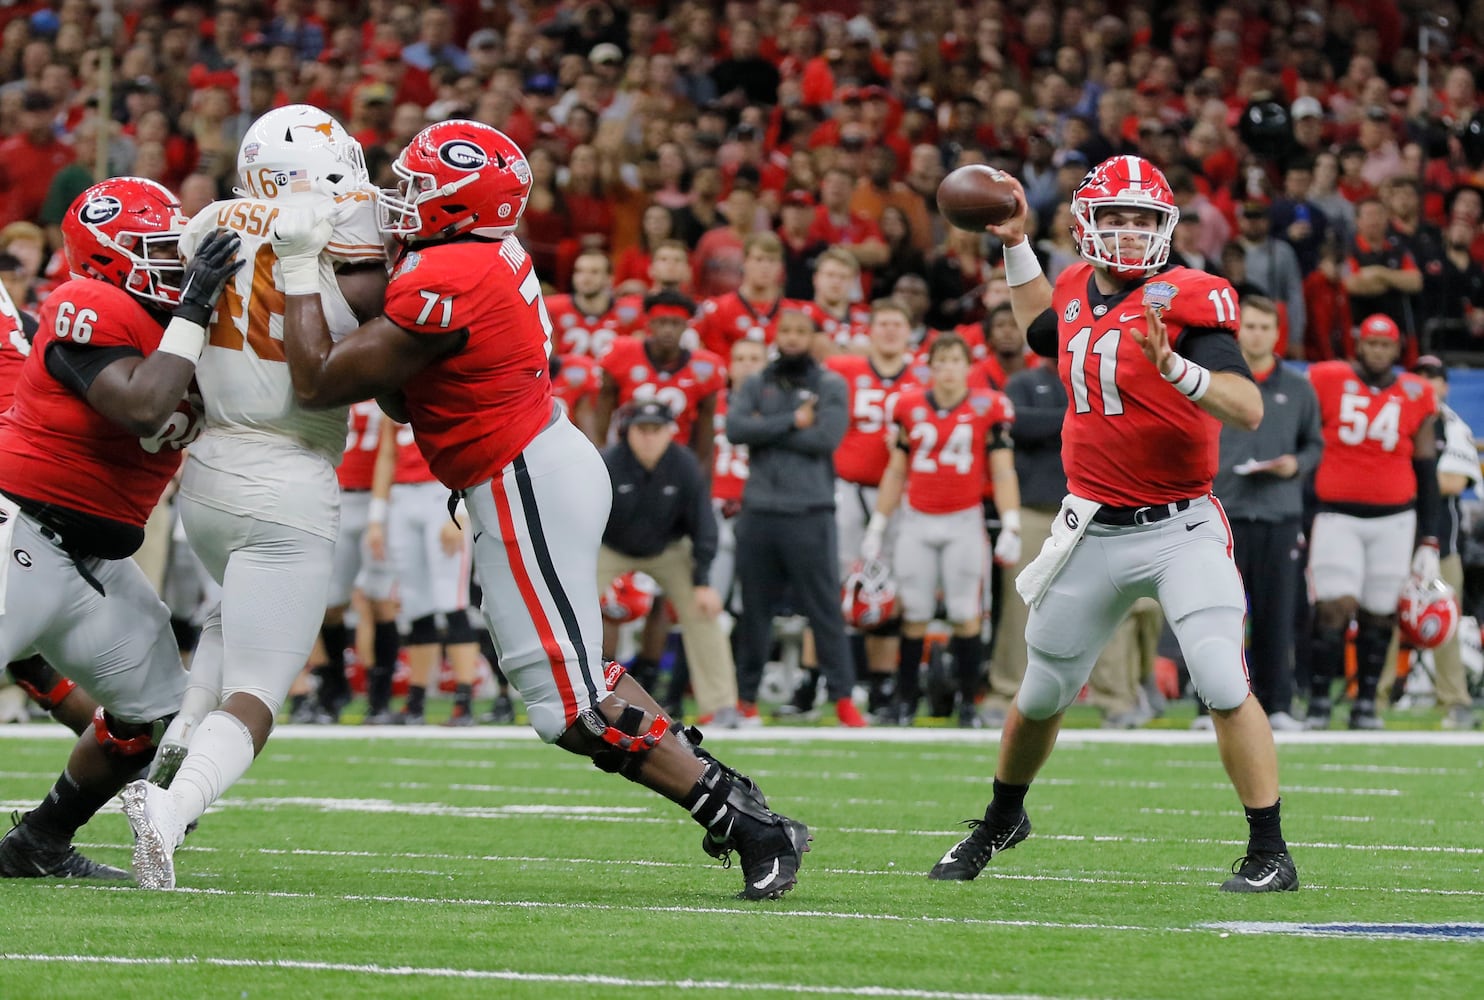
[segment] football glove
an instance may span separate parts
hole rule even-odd
[[[215,306],[226,284],[245,262],[235,258],[241,243],[239,235],[224,228],[218,228],[204,238],[184,271],[180,301],[173,311],[173,316],[204,328],[209,321]]]
[[[1014,566],[1019,563],[1022,552],[1022,542],[1019,533],[1003,527],[994,546],[994,563],[1003,566]]]
[[[1438,547],[1435,541],[1426,540],[1417,546],[1411,562],[1411,575],[1426,582],[1440,578],[1440,560]]]
[[[285,294],[317,294],[320,286],[319,255],[332,236],[334,205],[328,202],[311,206],[280,209],[270,236],[275,253],[279,258]]]

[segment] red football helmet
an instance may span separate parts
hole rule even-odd
[[[1074,219],[1073,234],[1082,257],[1095,266],[1105,267],[1111,275],[1123,279],[1144,277],[1162,268],[1168,260],[1173,234],[1179,215],[1170,186],[1161,170],[1140,156],[1123,155],[1109,158],[1087,173],[1072,196],[1070,207]],[[1098,221],[1100,210],[1112,208],[1153,210],[1159,215],[1155,230],[1127,228],[1101,228]]]
[[[870,629],[880,627],[897,616],[897,593],[887,565],[879,560],[856,561],[842,586],[842,610],[846,623],[858,629]]]
[[[604,618],[619,625],[647,617],[653,608],[657,587],[647,575],[635,571],[618,576],[600,596],[600,608]]]
[[[1398,623],[1401,640],[1418,649],[1430,649],[1438,647],[1454,637],[1460,618],[1460,608],[1453,588],[1440,579],[1426,580],[1410,576],[1404,587],[1398,603]]]
[[[533,177],[523,151],[508,137],[493,127],[474,121],[456,119],[432,124],[416,135],[391,166],[402,182],[395,191],[383,191],[380,198],[382,232],[410,240],[429,240],[471,230],[495,237],[507,236],[514,229],[525,208]]]
[[[132,176],[107,179],[86,189],[74,200],[61,221],[64,248],[72,278],[95,278],[120,287],[139,298],[172,306],[179,303],[184,270],[178,251],[178,241],[187,221],[176,196],[155,181]]]

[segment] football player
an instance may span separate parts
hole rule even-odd
[[[214,707],[191,738],[189,751],[169,789],[140,780],[125,788],[124,807],[135,835],[135,877],[143,888],[174,888],[173,849],[184,829],[244,773],[262,750],[290,686],[311,654],[326,606],[339,521],[340,491],[334,468],[342,457],[347,423],[346,407],[311,411],[296,404],[281,333],[286,294],[308,294],[322,304],[332,330],[342,335],[379,309],[387,274],[361,147],[329,114],[307,105],[288,105],[261,116],[244,135],[237,158],[242,197],[209,205],[190,222],[180,241],[189,260],[215,226],[239,236],[247,265],[223,294],[199,370],[208,427],[190,449],[177,501],[189,542],[222,590],[221,602],[207,617],[190,672],[190,692]],[[275,219],[297,205],[324,203],[338,219],[315,254],[281,265],[269,242]]]
[[[741,286],[735,291],[707,299],[701,306],[696,319],[695,328],[705,349],[721,358],[729,357],[731,343],[738,339],[755,339],[771,345],[776,334],[778,317],[787,302],[783,295],[782,243],[774,232],[761,232],[748,237],[745,242]]]
[[[447,504],[448,491],[435,478],[407,425],[384,420],[380,450],[373,479],[372,502],[383,516],[372,520],[366,532],[369,550],[391,561],[399,588],[401,616],[409,622],[405,644],[410,675],[406,704],[393,720],[400,725],[422,725],[425,720],[425,698],[430,677],[435,684],[445,644],[456,685],[454,709],[446,725],[473,726],[472,692],[478,669],[479,643],[467,613],[469,602],[469,536],[460,522],[468,520],[459,512],[451,513]],[[440,630],[437,620],[441,614],[445,623]]]
[[[725,383],[725,360],[707,350],[692,351],[682,347],[682,338],[694,312],[693,302],[679,293],[659,292],[645,298],[645,311],[649,332],[646,338],[625,337],[617,340],[602,361],[603,383],[599,396],[595,421],[598,441],[607,441],[614,411],[631,400],[656,398],[667,405],[676,421],[676,440],[690,447],[705,468],[710,466],[716,398]]]
[[[616,300],[612,287],[612,266],[608,256],[598,249],[581,252],[574,261],[572,279],[572,295],[553,295],[548,301],[548,311],[556,337],[558,350],[562,355],[574,354],[601,360],[612,346],[615,337],[630,330],[643,314],[631,303]]]
[[[501,132],[476,121],[452,120],[430,125],[415,137],[392,164],[402,186],[383,195],[384,229],[404,244],[387,290],[385,312],[338,342],[333,342],[319,295],[298,285],[289,295],[285,342],[298,398],[308,406],[335,406],[378,395],[404,411],[436,476],[466,500],[487,618],[503,669],[524,700],[530,723],[543,739],[670,798],[704,828],[703,845],[714,858],[740,854],[746,898],[775,898],[795,884],[809,836],[806,826],[770,810],[756,785],[700,748],[620,666],[601,662],[601,614],[593,581],[612,488],[600,455],[553,401],[548,372],[552,332],[530,257],[512,234],[528,198],[532,174],[523,152]],[[328,235],[329,219],[306,212],[277,220],[274,247],[288,268],[314,258]]]
[[[959,725],[968,729],[981,726],[974,702],[982,668],[981,612],[985,582],[985,531],[980,499],[987,469],[993,481],[1003,526],[994,555],[1012,566],[1019,558],[1019,491],[1009,433],[1014,409],[1005,395],[988,389],[971,389],[966,382],[971,363],[969,347],[953,332],[937,337],[929,357],[932,376],[929,386],[903,390],[893,409],[893,451],[882,476],[871,518],[860,544],[860,557],[869,562],[880,557],[889,518],[905,500],[893,561],[902,613],[902,642],[897,687],[898,724],[911,725],[920,692],[918,673],[927,629],[941,595],[952,630],[949,648],[957,670],[960,690]]]
[[[1376,710],[1377,690],[1395,627],[1398,600],[1409,571],[1428,581],[1439,577],[1438,527],[1443,510],[1437,475],[1436,415],[1439,407],[1431,384],[1419,376],[1392,370],[1401,350],[1401,331],[1390,317],[1378,312],[1360,322],[1355,360],[1322,362],[1310,367],[1309,376],[1318,397],[1324,449],[1313,484],[1319,505],[1311,534],[1310,569],[1315,595],[1310,701],[1306,723],[1311,730],[1328,728],[1331,712],[1330,689],[1335,678],[1344,676],[1345,634],[1352,619],[1356,621],[1357,694],[1348,720],[1351,729],[1380,729],[1383,724]]]
[[[867,329],[871,316],[871,310],[863,304],[851,304],[850,297],[851,289],[859,290],[860,266],[855,257],[843,249],[834,246],[822,252],[815,263],[813,278],[814,298],[800,307],[814,322],[817,332],[831,342],[838,351],[859,354],[867,352]]]
[[[1026,631],[1029,665],[1004,727],[990,804],[967,838],[948,850],[929,875],[934,879],[974,879],[993,855],[1023,841],[1031,829],[1023,804],[1029,786],[1052,750],[1063,714],[1086,682],[1099,652],[1138,596],[1156,596],[1168,616],[1198,691],[1212,711],[1220,756],[1247,815],[1248,849],[1221,888],[1245,893],[1296,889],[1299,880],[1281,831],[1276,753],[1266,714],[1250,690],[1243,660],[1245,597],[1224,512],[1211,494],[1221,422],[1251,430],[1262,420],[1262,399],[1234,339],[1239,319],[1236,294],[1228,281],[1169,263],[1170,239],[1179,214],[1163,173],[1141,157],[1116,155],[1089,171],[1070,199],[1081,262],[1061,272],[1054,287],[1044,276],[1025,233],[1025,202],[1011,221],[988,229],[1006,245],[1006,269],[1014,312],[1036,354],[1056,360],[1071,401],[1061,439],[1069,493],[1042,554],[1017,577],[1017,588],[1031,608]]]
[[[847,387],[850,423],[835,453],[837,542],[842,583],[851,575],[870,516],[876,509],[877,492],[891,452],[890,439],[894,409],[901,391],[918,384],[907,353],[911,319],[903,303],[887,298],[873,304],[867,326],[866,354],[841,354],[827,359],[824,365],[844,377]],[[883,716],[891,714],[886,692],[897,671],[900,650],[898,640],[899,618],[894,618],[864,637],[865,672],[870,682],[869,710]],[[894,547],[896,519],[891,519],[883,536],[880,557],[889,567]],[[813,704],[812,684],[807,702]],[[797,699],[794,707],[800,707],[805,699]]]
[[[159,741],[179,754],[193,719],[180,711],[186,680],[165,607],[131,555],[143,541],[145,523],[180,463],[181,449],[198,435],[201,416],[193,382],[213,305],[236,268],[238,238],[226,232],[208,232],[194,261],[182,271],[176,247],[186,221],[173,194],[154,181],[128,177],[102,181],[81,193],[62,218],[63,245],[73,273],[44,303],[31,357],[22,372],[0,434],[0,637],[0,662],[11,663],[38,654],[79,683],[101,705],[46,800],[24,816],[0,844],[0,875],[127,878],[127,872],[87,860],[70,847],[74,832],[157,755],[156,727],[176,715]],[[168,763],[156,763],[159,780],[169,780]]]

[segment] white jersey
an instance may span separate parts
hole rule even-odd
[[[224,291],[210,328],[208,342],[196,369],[204,400],[208,435],[257,439],[260,444],[286,440],[326,459],[332,466],[339,463],[345,439],[346,407],[309,411],[296,404],[283,346],[284,306],[281,273],[269,234],[278,206],[272,202],[243,198],[212,203],[195,216],[187,226],[179,247],[188,260],[205,236],[220,226],[241,235],[240,257],[247,261]],[[360,325],[334,278],[336,263],[385,261],[385,252],[377,226],[375,201],[359,191],[339,199],[357,201],[357,210],[338,223],[320,259],[321,296],[332,339],[340,339]],[[233,471],[250,475],[262,471],[269,478],[282,478],[288,469],[243,470],[240,456]]]

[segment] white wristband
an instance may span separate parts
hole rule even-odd
[[[1161,372],[1163,378],[1192,401],[1199,401],[1209,389],[1211,374],[1208,369],[1175,353],[1174,357],[1179,363],[1175,367],[1173,372],[1168,374]]]
[[[1000,513],[1000,518],[1002,529],[1019,535],[1021,528],[1021,522],[1020,511],[1016,508]]]
[[[384,498],[374,497],[369,501],[367,517],[369,523],[376,524],[383,524],[387,521],[388,507],[388,500]]]
[[[205,345],[206,332],[203,326],[179,317],[173,317],[163,331],[157,351],[168,353],[184,358],[194,364],[198,362]]]
[[[320,279],[319,258],[317,254],[312,256],[306,255],[280,258],[280,268],[286,295],[317,295],[320,290]]]
[[[867,526],[867,533],[872,533],[880,535],[884,533],[888,525],[889,517],[880,511],[877,511],[872,514]]]
[[[1009,286],[1013,288],[1029,283],[1042,276],[1043,272],[1040,263],[1028,238],[1024,238],[1020,243],[1005,247],[1003,255],[1006,280]]]

